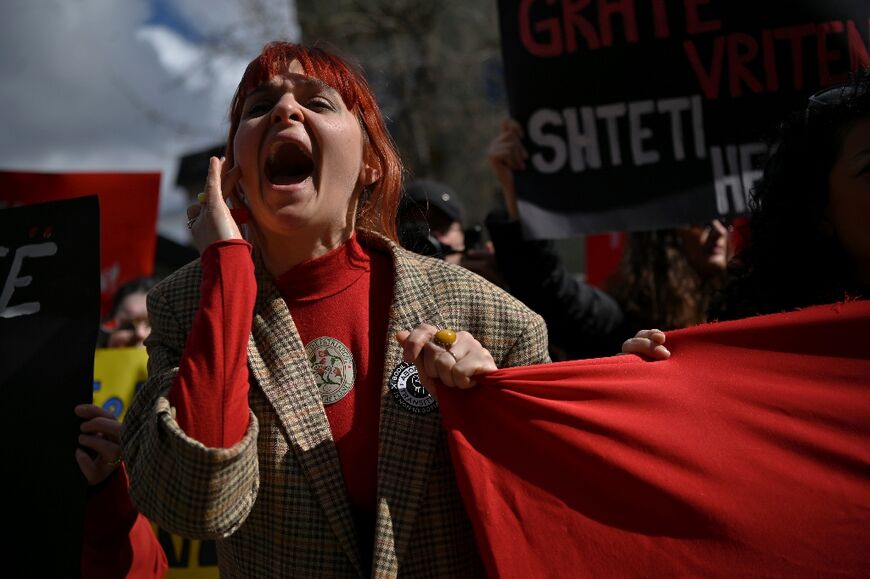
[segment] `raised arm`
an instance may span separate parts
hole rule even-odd
[[[500,133],[489,146],[487,159],[501,187],[507,212],[494,211],[487,217],[486,224],[495,248],[496,263],[512,294],[543,317],[547,325],[551,342],[561,348],[572,358],[584,358],[617,354],[627,333],[625,318],[619,305],[609,294],[595,287],[577,280],[565,266],[552,240],[525,240],[520,223],[513,171],[525,169],[526,151],[522,143],[523,129],[514,121],[509,119],[503,122]]]
[[[245,520],[256,497],[259,482],[256,440],[259,428],[247,405],[246,347],[250,329],[256,292],[249,246],[241,240],[220,238],[201,244],[203,252],[199,268],[195,263],[184,268],[149,293],[148,306],[153,331],[146,343],[149,354],[149,379],[136,396],[127,417],[122,435],[124,455],[131,477],[131,497],[143,513],[169,531],[194,538],[220,538],[230,535]],[[212,230],[205,222],[223,201],[218,179],[213,174],[221,167],[215,158],[210,169],[210,203],[198,233],[209,234]],[[178,405],[178,419],[170,401]]]

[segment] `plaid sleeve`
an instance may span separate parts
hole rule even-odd
[[[427,279],[417,286],[431,292],[446,322],[454,327],[467,330],[490,352],[498,368],[529,365],[549,362],[547,328],[543,319],[514,297],[468,270],[437,260],[416,256],[412,258],[425,273]]]
[[[163,528],[182,536],[203,539],[228,537],[246,520],[256,498],[259,484],[257,450],[258,421],[251,413],[249,427],[243,439],[231,448],[209,448],[185,434],[177,424],[166,395],[176,375],[186,336],[177,312],[186,308],[194,311],[198,293],[198,268],[185,268],[149,293],[148,308],[153,331],[146,343],[149,355],[149,379],[137,394],[126,417],[122,433],[122,448],[130,479],[130,494],[138,509]],[[167,298],[167,294],[175,297],[176,309]]]
[[[533,312],[529,312],[529,320],[527,325],[503,359],[500,368],[550,363],[550,359],[547,350],[548,338],[546,325],[543,319]]]

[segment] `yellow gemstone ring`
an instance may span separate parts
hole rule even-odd
[[[435,333],[434,342],[438,345],[448,350],[455,343],[457,338],[457,334],[455,330],[444,328]]]

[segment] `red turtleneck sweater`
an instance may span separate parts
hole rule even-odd
[[[361,246],[355,236],[340,247],[320,257],[299,264],[275,280],[303,341],[321,393],[337,450],[351,506],[364,554],[371,555],[377,486],[377,449],[384,352],[393,278],[391,257]],[[256,289],[249,244],[240,240],[216,242],[202,254],[202,277],[200,309],[194,320],[180,364],[179,373],[169,392],[170,403],[176,407],[178,425],[190,436],[211,447],[229,447],[241,440],[248,426],[248,376],[246,349],[251,328]]]

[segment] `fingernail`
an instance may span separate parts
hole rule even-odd
[[[201,192],[197,195],[197,199],[200,204],[204,204],[206,202],[207,196],[205,192]]]

